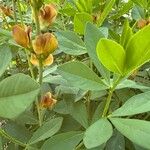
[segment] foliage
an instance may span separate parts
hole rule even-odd
[[[143,150],[150,149],[150,62],[150,0],[45,0],[5,0],[0,2],[0,106],[0,149],[13,150],[60,150]]]

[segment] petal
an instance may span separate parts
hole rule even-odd
[[[13,37],[17,44],[21,45],[22,46],[27,48],[29,45],[29,38],[23,27],[22,27],[19,25],[15,25],[14,27],[13,25],[12,31]]]
[[[39,61],[36,56],[35,54],[31,54],[30,62],[34,65],[37,66],[39,66]]]
[[[54,60],[53,55],[51,53],[43,62],[44,67],[45,66],[48,66],[52,64]]]

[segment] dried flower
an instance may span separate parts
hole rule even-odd
[[[44,58],[42,62],[43,66],[48,66],[52,64],[54,59],[52,54],[48,55],[48,56],[45,60]],[[39,60],[35,54],[32,54],[30,60],[31,63],[36,66],[39,66]]]
[[[140,28],[140,29],[146,26],[147,24],[147,20],[143,19],[140,19],[137,23],[138,28]]]
[[[58,101],[52,98],[52,94],[49,92],[47,92],[42,98],[40,103],[40,107],[43,108],[53,108],[53,107],[57,102]]]
[[[41,28],[44,28],[49,26],[55,21],[57,14],[57,10],[56,10],[54,5],[53,4],[50,4],[46,5],[40,9],[39,16],[39,17]]]
[[[53,53],[56,49],[58,46],[58,42],[56,38],[53,34],[49,33],[44,33],[46,34],[42,34],[36,37],[34,41],[33,39],[32,45],[33,45],[34,52],[39,55],[41,54],[48,53]]]
[[[30,46],[30,39],[31,27],[24,27],[20,25],[14,25],[12,29],[12,31],[13,37],[17,44],[18,44],[26,48]]]
[[[0,8],[2,12],[5,16],[7,16],[11,17],[12,15],[12,11],[10,7],[6,6],[7,7],[3,6],[0,6]]]

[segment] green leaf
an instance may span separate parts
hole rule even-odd
[[[87,53],[84,43],[80,37],[75,33],[71,31],[61,31],[57,33],[57,36],[59,44],[59,49],[63,51],[64,53],[72,55],[79,55]]]
[[[145,8],[146,10],[148,5],[148,4],[147,0],[132,0],[134,3],[140,6]]]
[[[123,135],[116,130],[114,130],[114,134],[113,135],[107,143],[106,146],[106,150],[125,150],[125,140]]]
[[[0,83],[0,117],[8,118],[11,119],[16,117],[20,114],[24,112],[32,103],[36,98],[39,92],[39,84],[37,83],[32,79],[28,76],[23,74],[18,73],[20,74],[17,74],[7,78],[1,82]]]
[[[104,118],[103,118],[99,120],[93,124],[86,130],[83,141],[84,141],[85,146],[88,148],[93,148],[98,146],[106,142],[107,142],[107,141],[112,135],[112,131],[113,133],[112,127],[108,120]]]
[[[124,24],[122,33],[120,41],[120,43],[124,48],[125,50],[126,48],[126,46],[128,43],[133,34],[132,30],[129,25],[129,22],[126,20]]]
[[[87,23],[85,33],[85,43],[87,50],[88,54],[96,67],[104,79],[105,79],[108,83],[110,78],[109,71],[102,65],[101,61],[100,63],[97,57],[96,51],[96,47],[98,42],[101,38],[104,38],[104,36],[100,30],[94,25],[91,23]]]
[[[109,13],[111,12],[112,8],[115,3],[115,0],[110,0],[106,6],[105,7],[100,17],[100,18],[97,22],[98,26],[101,26],[104,21]]]
[[[70,132],[62,133],[54,136],[46,141],[43,145],[41,149],[42,150],[46,150],[50,148],[52,150],[59,150],[61,147],[61,150],[71,150],[75,149],[76,145],[81,141],[83,136],[83,132],[77,131],[72,131]]]
[[[95,111],[92,118],[92,123],[93,123],[99,120],[100,116],[102,116],[105,105],[105,103],[107,102],[104,101],[100,102],[96,109],[95,110]]]
[[[150,111],[150,91],[148,92],[147,92],[140,94],[136,95],[132,97],[128,100],[127,101],[124,105],[112,113],[112,116],[124,116],[133,115],[146,112]]]
[[[146,27],[139,31],[135,34],[132,37],[128,43],[126,50],[126,73],[129,73],[134,70],[138,68],[142,65],[150,60],[150,37],[149,39],[150,35],[150,26],[146,26]]]
[[[129,80],[127,79],[125,80],[121,82],[120,82],[116,88],[117,89],[130,88],[138,89],[143,90],[150,90],[150,87],[146,86],[143,85],[132,80]]]
[[[58,132],[61,127],[63,119],[62,117],[58,117],[58,118],[51,119],[50,121],[44,123],[43,126],[42,126],[35,132],[34,133],[30,140],[28,144],[30,145],[46,139],[47,138],[51,137],[52,136],[56,133]]]
[[[91,70],[85,65],[83,63],[79,62],[70,62],[66,63],[58,67],[58,70],[63,77],[73,86],[84,90],[102,90],[107,88],[98,76]]]
[[[87,22],[93,22],[93,20],[92,16],[86,13],[77,13],[74,18],[74,31],[80,34],[84,34],[84,32],[86,25]]]
[[[1,45],[0,48],[0,76],[3,74],[10,62],[12,58],[12,55],[10,49],[7,45]]]
[[[111,121],[120,133],[121,133],[133,142],[145,148],[150,149],[150,122],[146,121],[139,120],[135,119],[128,119],[114,118],[110,118]]]
[[[125,51],[122,46],[117,43],[114,41],[106,39],[102,39],[98,42],[97,47],[97,54],[99,59],[105,67],[111,71],[116,73],[119,74],[123,75],[124,73],[125,56]]]
[[[131,13],[132,19],[136,20],[137,21],[143,18],[145,18],[145,12],[144,8],[138,6],[134,6]]]
[[[111,17],[111,19],[117,19],[121,17],[125,14],[129,12],[129,11],[133,6],[133,2],[130,0],[128,2],[123,4],[121,8],[118,10],[116,14]]]
[[[0,130],[1,130],[0,132],[2,132],[6,134],[7,135],[8,135],[14,139],[15,139],[23,143],[27,143],[31,136],[31,133],[24,127],[26,126],[20,126],[22,125],[15,123],[17,122],[12,121],[8,121],[5,125],[2,126]]]
[[[74,0],[77,8],[78,10],[78,11],[82,12],[86,12],[90,14],[92,13],[92,8],[93,10],[92,4],[93,0]]]
[[[70,108],[71,110],[70,114],[71,114],[73,118],[77,121],[85,128],[87,128],[89,126],[88,123],[88,116],[85,104],[81,102],[78,102],[74,103],[72,108]]]
[[[2,150],[3,149],[3,145],[2,138],[0,135],[0,149]]]
[[[1,36],[5,36],[11,39],[12,37],[12,33],[10,31],[0,28],[0,34]]]

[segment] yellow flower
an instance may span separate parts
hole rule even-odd
[[[34,41],[33,39],[32,45],[35,53],[39,55],[41,54],[48,53],[53,53],[56,49],[58,46],[58,42],[56,38],[53,34],[49,33],[44,33],[46,34],[42,34],[36,37]]]
[[[54,5],[53,4],[50,4],[46,5],[40,9],[39,16],[39,17],[41,28],[44,28],[49,26],[55,21],[57,14],[57,10],[56,10]]]
[[[30,46],[30,39],[31,27],[24,27],[20,25],[14,25],[12,29],[12,31],[13,37],[17,44],[18,44],[26,48]]]
[[[53,107],[57,102],[58,101],[52,98],[52,94],[49,92],[47,92],[42,98],[40,103],[40,107],[43,108],[53,108]]]
[[[53,56],[51,53],[47,58],[42,61],[43,65],[44,66],[48,66],[52,64],[54,60]],[[39,60],[35,54],[32,54],[30,60],[31,63],[36,66],[39,66]]]

